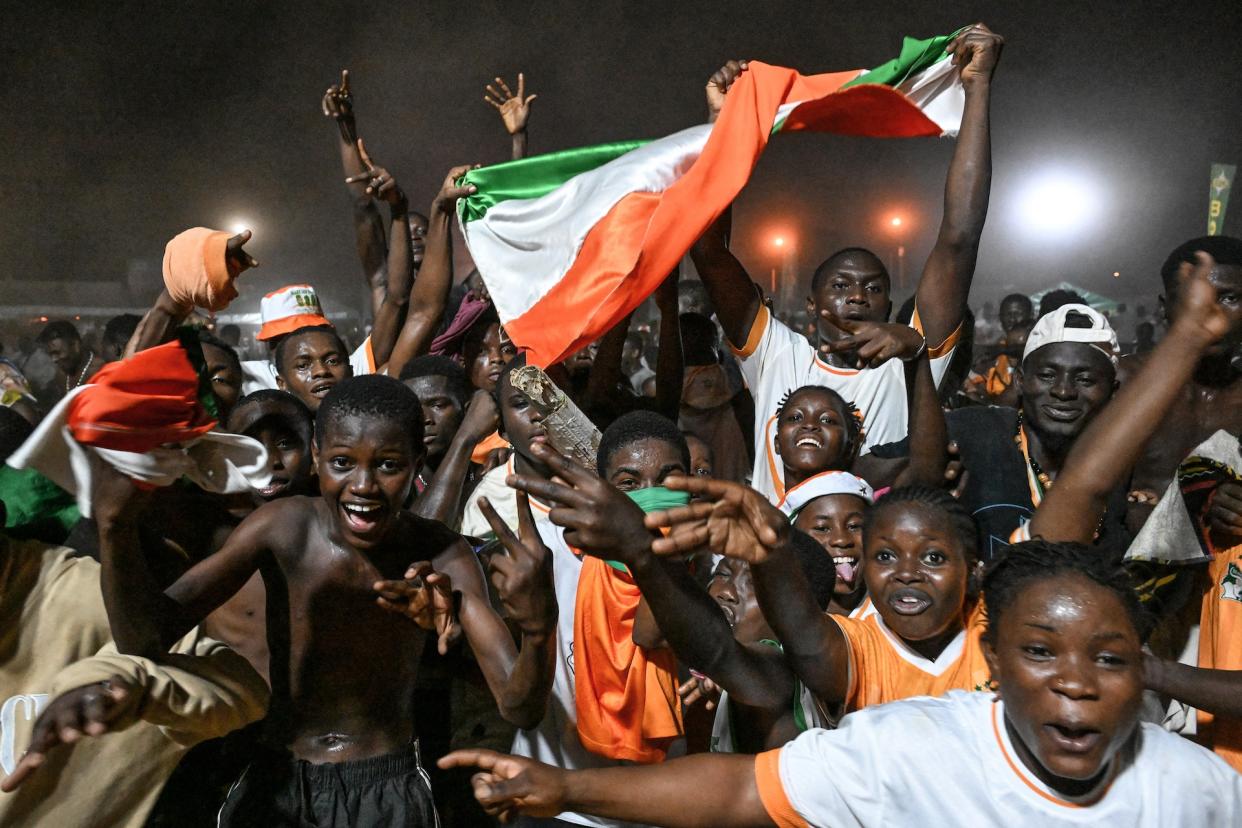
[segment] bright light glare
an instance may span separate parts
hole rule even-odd
[[[891,226],[896,227],[900,227],[903,222],[900,217],[894,216],[890,221]]]
[[[783,247],[785,243],[785,238],[778,236],[773,239],[773,244],[777,247]]]
[[[1072,173],[1059,172],[1049,174],[1030,183],[1017,200],[1019,216],[1025,230],[1034,236],[1067,236],[1079,233],[1093,224],[1098,214],[1099,206],[1098,188],[1087,178]]]
[[[248,229],[252,229],[252,225],[247,221],[243,219],[233,219],[229,224],[229,229],[232,234],[239,234]]]

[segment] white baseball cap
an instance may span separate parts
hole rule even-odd
[[[256,338],[261,341],[269,340],[305,327],[332,325],[324,314],[318,297],[313,287],[306,284],[295,284],[282,287],[262,297],[260,308],[262,325]]]
[[[1085,304],[1066,304],[1039,319],[1029,334],[1022,355],[1023,362],[1035,351],[1047,345],[1064,342],[1088,344],[1098,349],[1116,365],[1119,346],[1117,336],[1105,316]],[[1066,325],[1070,313],[1086,318],[1090,324],[1084,327]]]

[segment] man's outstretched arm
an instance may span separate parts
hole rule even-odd
[[[553,817],[567,810],[628,822],[683,828],[750,828],[773,825],[761,798],[756,775],[756,757],[738,754],[702,754],[651,765],[580,771],[563,770],[528,759],[484,750],[465,750],[452,753],[438,761],[441,768],[476,767],[480,770],[472,779],[475,796],[487,813],[508,822],[520,814],[536,817]]]
[[[923,331],[930,346],[934,348],[948,340],[961,324],[975,269],[979,244],[987,213],[991,176],[990,120],[990,82],[1005,41],[981,23],[962,32],[948,47],[955,64],[959,66],[965,93],[965,106],[960,129],[946,181],[944,213],[937,241],[926,263],[917,289],[916,303]]]

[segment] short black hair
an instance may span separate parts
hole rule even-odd
[[[878,517],[886,511],[904,504],[918,504],[932,510],[944,513],[963,546],[969,563],[974,563],[978,558],[978,527],[972,515],[960,502],[945,490],[923,485],[912,485],[893,489],[878,500],[866,513],[864,520],[864,538],[871,532]]]
[[[687,442],[675,423],[662,415],[649,411],[639,410],[624,414],[612,422],[602,434],[597,454],[597,473],[604,477],[607,465],[618,450],[645,439],[654,439],[668,443],[677,449],[687,472],[691,471],[690,453]]]
[[[314,416],[302,401],[288,392],[274,389],[260,389],[242,397],[237,403],[230,414],[228,421],[229,432],[243,434],[254,429],[262,423],[269,420],[276,420],[300,436],[309,447],[313,438],[314,428]],[[255,418],[245,416],[253,406],[269,405],[273,410]]]
[[[862,257],[869,257],[877,263],[886,279],[892,280],[887,270],[879,256],[872,251],[862,247],[853,246],[841,249],[832,254],[819,265],[815,270],[812,277],[811,288],[813,292],[817,292],[825,280],[831,276],[841,259],[857,256]]]
[[[398,380],[383,375],[371,374],[348,378],[333,386],[320,405],[315,418],[315,433],[317,444],[321,445],[328,426],[343,417],[354,415],[396,422],[408,436],[415,454],[423,454],[423,436],[424,428],[422,407],[415,393]]]
[[[1242,240],[1226,236],[1205,236],[1189,240],[1175,248],[1166,259],[1160,270],[1162,282],[1166,293],[1175,292],[1178,281],[1178,271],[1182,263],[1195,263],[1195,253],[1200,250],[1211,255],[1218,265],[1242,265]]]
[[[205,328],[196,328],[195,333],[200,344],[210,345],[224,351],[228,360],[238,372],[242,371],[240,358],[235,349],[230,345],[209,331]]]
[[[73,342],[81,342],[81,337],[77,328],[70,322],[66,320],[55,320],[48,323],[42,330],[36,340],[41,345],[46,345],[52,341],[58,339]]]
[[[0,406],[0,463],[5,462],[11,454],[19,448],[34,431],[34,426],[13,409],[6,406]]]
[[[1053,542],[1037,539],[1011,545],[987,567],[983,577],[983,594],[987,623],[985,638],[993,643],[1002,617],[1020,593],[1034,583],[1059,576],[1074,575],[1087,579],[1113,592],[1117,595],[1141,640],[1145,641],[1152,628],[1153,619],[1141,603],[1132,577],[1115,557],[1079,543]]]
[[[103,331],[103,342],[112,343],[124,346],[131,338],[141,321],[141,317],[135,314],[126,313],[115,316],[108,320]]]
[[[468,379],[462,366],[448,357],[436,355],[423,355],[410,360],[401,371],[399,379],[403,382],[421,377],[438,376],[446,379],[449,393],[457,400],[459,405],[465,407],[470,397],[470,387]]]
[[[1040,300],[1037,318],[1041,318],[1068,304],[1088,304],[1082,296],[1074,291],[1066,289],[1054,289],[1044,294]]]
[[[345,344],[334,326],[330,325],[315,325],[299,328],[278,338],[274,346],[273,357],[273,363],[278,374],[280,373],[284,357],[291,343],[304,336],[313,333],[322,333],[333,336],[343,355],[348,359],[349,354]]]
[[[846,422],[847,437],[846,456],[852,454],[861,444],[863,433],[863,418],[861,413],[853,402],[845,400],[836,390],[826,386],[814,384],[808,384],[788,392],[781,399],[775,414],[779,420],[789,402],[794,396],[804,393],[822,393],[831,398]]]
[[[821,610],[826,609],[832,597],[835,585],[836,571],[831,556],[827,554],[823,546],[807,533],[791,527],[790,545],[812,590],[817,604]]]

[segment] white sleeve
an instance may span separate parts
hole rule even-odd
[[[371,339],[369,334],[362,344],[350,356],[349,361],[353,370],[354,377],[376,373],[377,368],[374,364],[374,357],[371,346]]]
[[[746,341],[741,347],[730,347],[737,358],[741,372],[747,384],[753,391],[759,387],[761,375],[768,374],[786,364],[792,373],[794,365],[792,357],[799,343],[804,350],[808,345],[807,341],[783,323],[773,317],[767,307],[761,305]]]
[[[789,805],[808,825],[857,826],[882,824],[884,815],[884,766],[879,760],[886,754],[877,730],[869,717],[846,717],[838,730],[811,729],[807,731],[781,749],[779,755],[779,780]]]

